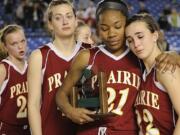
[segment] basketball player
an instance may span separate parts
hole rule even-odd
[[[23,28],[21,26],[17,25],[13,24],[15,25],[8,25],[4,27],[1,31],[1,37],[0,39],[1,43],[0,45],[4,46],[8,54],[8,56],[0,62],[0,134],[3,135],[30,135],[30,132],[28,124],[27,113],[27,95],[28,91],[27,86],[27,63],[25,59],[26,50],[27,46],[27,43]]]
[[[111,0],[104,0],[98,4],[96,12],[97,27],[98,34],[103,43],[99,46],[88,50],[84,50],[81,52],[79,54],[73,62],[71,69],[63,83],[62,87],[58,90],[56,98],[57,103],[67,116],[75,122],[81,124],[78,129],[77,135],[114,135],[137,135],[138,132],[135,119],[134,108],[134,103],[138,90],[140,83],[140,79],[141,73],[140,68],[140,64],[137,58],[128,48],[125,44],[124,32],[125,28],[126,21],[128,14],[128,9],[126,5],[123,1]],[[96,92],[97,90],[94,85],[97,81],[97,74],[102,71],[106,73],[107,77],[107,91],[109,96],[108,100],[109,106],[108,111],[117,114],[113,117],[108,117],[103,120],[93,122],[94,120],[88,115],[93,112],[83,108],[74,108],[69,104],[68,100],[68,96],[72,88],[77,82],[81,78],[82,73],[85,68],[92,69],[92,81],[91,83],[92,91]],[[84,124],[89,121],[91,123]]]
[[[92,39],[92,35],[91,28],[86,24],[82,21],[78,21],[78,25],[75,32],[76,39],[77,41],[87,43],[93,45],[94,43],[94,41]]]
[[[28,79],[29,92],[28,99],[28,108],[29,120],[33,135],[71,135],[75,134],[75,125],[71,121],[64,117],[58,109],[56,105],[55,99],[55,95],[57,90],[61,85],[69,69],[71,61],[72,61],[73,57],[77,54],[79,50],[83,49],[83,47],[88,47],[88,45],[86,46],[76,42],[74,34],[77,24],[75,12],[72,6],[68,1],[64,0],[52,0],[49,5],[47,12],[48,24],[49,28],[52,33],[53,37],[53,41],[36,50],[32,52],[29,62]]]
[[[142,81],[140,87],[135,103],[137,118],[138,125],[140,130],[140,134],[147,135],[147,134],[152,135],[180,135],[180,122],[179,118],[180,112],[180,90],[179,92],[180,84],[180,68],[176,66],[176,70],[173,73],[168,71],[164,73],[161,72],[155,68],[155,59],[158,55],[162,53],[161,48],[161,41],[162,37],[161,37],[159,28],[156,22],[153,17],[147,14],[138,14],[133,16],[127,21],[126,28],[126,32],[127,42],[130,48],[136,56],[142,60],[145,66],[145,69],[142,77]],[[176,116],[174,110],[174,108],[178,117],[176,122]]]

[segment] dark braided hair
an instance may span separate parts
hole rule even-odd
[[[98,3],[96,11],[96,17],[97,23],[99,19],[99,15],[106,10],[110,9],[119,10],[127,19],[128,17],[128,8],[125,2],[124,2],[120,0],[102,0]]]

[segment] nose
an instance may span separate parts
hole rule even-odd
[[[25,43],[19,43],[18,48],[21,49],[25,46]]]
[[[68,23],[66,22],[68,22],[66,17],[63,17],[63,23],[64,25]]]
[[[23,46],[23,44],[21,43],[19,43],[18,47],[20,50]]]
[[[108,32],[108,38],[113,38],[115,36],[115,32],[113,28],[110,28]]]
[[[140,45],[140,41],[138,39],[134,39],[134,47],[136,48]]]

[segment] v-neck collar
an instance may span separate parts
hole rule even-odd
[[[128,47],[123,53],[118,56],[116,56],[111,53],[104,48],[106,46],[104,45],[100,45],[99,48],[102,52],[116,61],[117,61],[123,58],[130,50]]]
[[[25,73],[28,65],[26,60],[25,59],[25,63],[22,71],[13,63],[10,61],[6,59],[2,60],[2,61],[7,63],[11,66],[19,73],[22,75]]]
[[[51,47],[52,52],[53,50],[55,54],[59,57],[65,60],[65,61],[69,61],[76,55],[79,50],[81,46],[81,44],[82,43],[78,42],[77,43],[75,46],[75,48],[72,54],[69,56],[68,57],[63,55],[61,52],[62,51],[57,50],[57,49],[52,43],[48,43],[47,45],[50,49]]]

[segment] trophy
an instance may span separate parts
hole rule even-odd
[[[91,87],[88,86],[92,86],[86,82],[89,82],[87,81],[88,79],[90,80],[92,76],[91,74],[91,70],[87,69],[85,69],[81,78],[79,82],[73,89],[70,95],[70,102],[73,107],[79,107],[86,108],[93,111],[96,111],[96,113],[91,115],[90,116],[95,119],[99,119],[105,117],[109,115],[110,117],[112,114],[113,113],[108,113],[108,96],[106,88],[106,76],[104,72],[99,72],[97,75],[98,82],[97,87],[98,85],[98,91],[94,92],[93,91]]]

